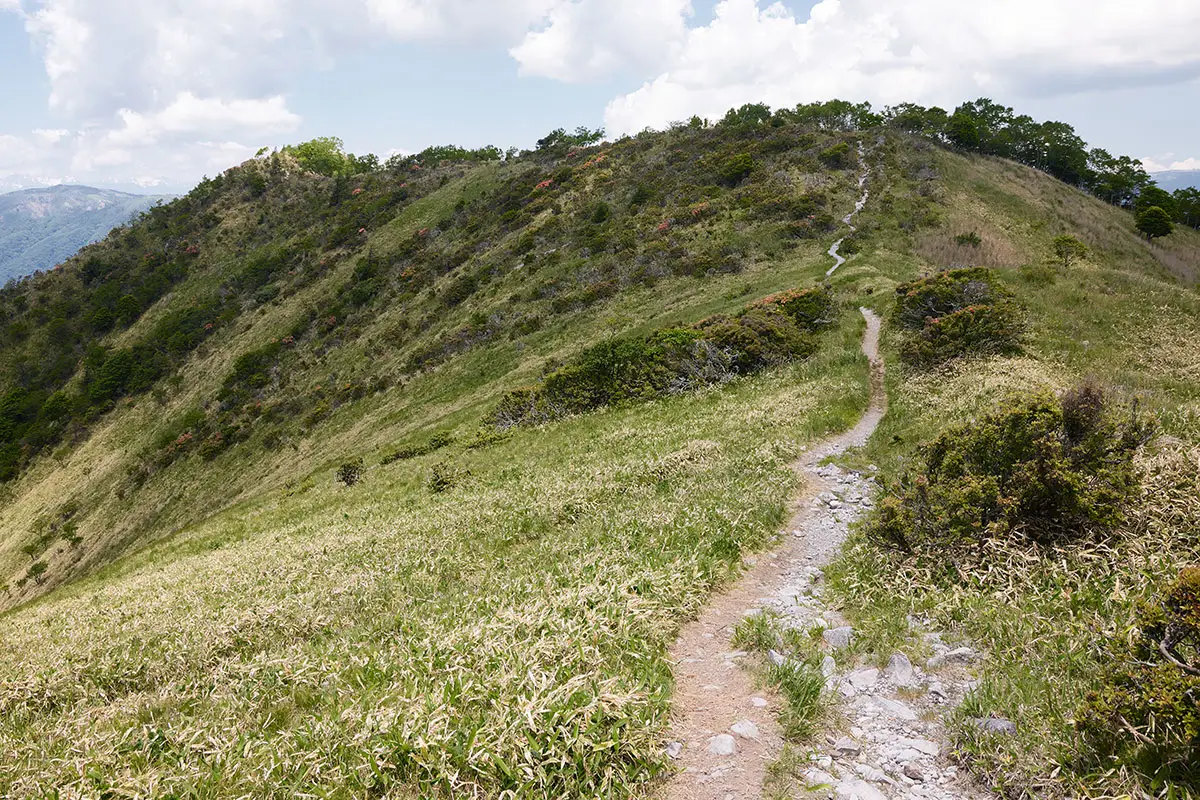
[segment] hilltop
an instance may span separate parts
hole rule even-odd
[[[39,270],[48,270],[65,261],[86,245],[103,239],[114,228],[129,223],[139,214],[159,203],[172,200],[171,196],[147,196],[75,185],[61,185],[46,188],[28,189],[0,194],[0,282],[22,277]]]
[[[1107,533],[1048,558],[1040,545],[979,545],[994,561],[904,552],[862,532],[830,571],[830,590],[862,638],[838,659],[886,662],[894,647],[919,652],[905,618],[918,614],[991,651],[955,732],[962,765],[988,787],[1068,795],[1150,785],[1135,754],[1088,762],[1070,726],[1137,613],[1197,557],[1196,508],[1172,501],[1194,484],[1200,433],[1198,233],[1183,225],[1150,241],[1136,230],[1134,210],[1153,188],[1132,164],[1071,141],[1017,164],[1023,150],[972,113],[907,108],[886,117],[846,103],[773,112],[760,106],[610,142],[598,131],[553,132],[526,153],[444,147],[379,163],[324,139],[258,157],[145,214],[51,271],[0,290],[1,436],[0,580],[7,581],[0,635],[0,789],[17,796],[54,784],[64,792],[220,796],[310,792],[332,796],[645,796],[670,772],[662,738],[675,684],[667,650],[682,624],[774,541],[801,481],[792,465],[810,445],[852,427],[868,406],[872,370],[860,348],[866,307],[883,317],[889,412],[867,446],[840,459],[897,497],[940,433],[983,420],[1015,392],[1059,392],[1088,377],[1157,418],[1154,444],[1129,434],[1147,477],[1134,509]],[[980,741],[967,718],[1015,718],[1020,733],[1009,742]],[[838,239],[849,260],[830,275],[829,247]],[[848,229],[864,176],[870,199]],[[910,294],[932,304],[904,316]]]

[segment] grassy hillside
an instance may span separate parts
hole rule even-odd
[[[0,535],[9,611],[0,621],[0,790],[18,796],[55,786],[67,794],[214,796],[639,796],[665,768],[659,739],[672,688],[666,648],[681,623],[774,536],[798,480],[789,465],[806,443],[852,424],[868,400],[858,304],[889,313],[896,284],[958,263],[992,266],[1030,318],[1020,356],[961,360],[937,372],[899,366],[899,334],[891,332],[891,412],[863,455],[894,476],[941,427],[976,414],[1009,389],[1065,385],[1089,373],[1143,399],[1181,454],[1200,444],[1200,402],[1194,355],[1200,235],[1183,229],[1151,245],[1136,237],[1130,216],[1023,166],[952,153],[900,134],[837,132],[787,125],[680,129],[577,150],[547,148],[503,163],[443,162],[337,180],[303,172],[289,155],[270,156],[230,172],[55,271],[0,295],[11,322],[0,345],[10,449]],[[1073,710],[1049,704],[1065,644],[1094,640],[1097,610],[1123,614],[1190,553],[1187,536],[1173,536],[1148,568],[1117,550],[1080,555],[1124,588],[1084,604],[1001,569],[1015,618],[993,613],[998,589],[986,580],[938,584],[919,566],[861,541],[838,572],[848,608],[881,654],[903,637],[904,610],[938,613],[993,651],[976,711],[1020,715],[1022,737],[1006,751],[971,750],[981,774],[1008,786],[1040,788],[1069,742],[1053,738]],[[502,431],[487,421],[505,393],[563,372],[585,348],[736,313],[769,294],[820,283],[865,167],[873,196],[848,247],[859,251],[831,280],[841,314],[814,338],[815,354],[712,386]],[[1058,272],[1048,265],[1055,235],[1079,236],[1091,255]],[[1100,654],[1083,644],[1071,690],[1081,696]],[[1113,782],[1078,767],[1078,785],[1100,793]],[[361,482],[344,486],[335,473],[362,458]]]

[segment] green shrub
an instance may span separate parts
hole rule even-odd
[[[799,328],[814,333],[832,323],[836,318],[837,309],[834,295],[829,286],[824,285],[803,290],[793,290],[768,297],[758,303],[762,306],[773,306],[791,318]]]
[[[939,317],[970,306],[991,304],[1012,297],[1007,291],[994,285],[994,276],[988,268],[977,267],[945,271],[932,276],[896,286],[897,304],[892,318],[904,328],[919,330],[923,328],[927,319]]]
[[[626,337],[605,341],[582,352],[570,363],[553,370],[538,386],[519,389],[507,394],[490,416],[490,423],[503,430],[521,424],[540,424],[571,413],[581,413],[608,405],[637,401],[725,382],[737,374],[747,374],[814,354],[818,344],[810,334],[833,321],[836,305],[827,286],[807,290],[787,292],[761,300],[734,316],[713,316],[692,327],[661,330],[648,337]]]
[[[1119,763],[1131,765],[1156,784],[1200,789],[1200,566],[1184,569],[1176,582],[1168,587],[1159,603],[1141,605],[1136,634],[1131,642],[1119,638],[1112,654],[1113,665],[1106,676],[1104,685],[1087,699],[1077,724],[1092,754],[1104,769]]]
[[[979,419],[948,429],[922,450],[922,466],[891,485],[867,529],[872,538],[907,552],[945,553],[979,546],[990,539],[1017,538],[1040,543],[1068,541],[1111,529],[1121,520],[1124,507],[1135,496],[1139,482],[1132,456],[1151,435],[1153,424],[1140,416],[1136,407],[1119,407],[1096,385],[1086,384],[1056,397],[1046,391],[1015,397]]]
[[[966,355],[1002,355],[1020,351],[1020,339],[1024,329],[1023,314],[1014,303],[1006,302],[1001,304],[971,306],[936,318],[928,319],[923,330],[905,344],[901,352],[906,361],[919,365],[933,365]]]
[[[967,233],[956,235],[955,242],[960,246],[970,246],[978,249],[982,244],[982,240],[977,232],[972,231]]]
[[[363,472],[363,458],[358,458],[339,466],[336,475],[338,481],[349,487],[356,485],[361,481]]]
[[[918,365],[929,366],[968,354],[993,355],[1018,352],[1024,328],[1024,313],[1009,291],[995,284],[991,271],[984,268],[965,268],[945,272],[896,287],[897,301],[893,319],[900,327],[915,332],[909,336],[902,349],[904,359]]]
[[[434,465],[427,484],[430,491],[435,494],[447,491],[459,485],[465,478],[469,477],[469,472],[455,467],[447,460]]]
[[[403,460],[407,460],[430,454],[446,447],[453,443],[453,438],[449,433],[440,432],[432,435],[428,441],[420,444],[410,445],[401,448],[383,459],[381,464],[385,466]]]
[[[852,151],[848,143],[844,142],[840,142],[822,151],[818,157],[821,162],[830,169],[845,169],[854,165],[855,159]]]
[[[719,173],[722,182],[730,186],[735,186],[743,181],[753,172],[757,165],[750,153],[742,153],[730,157],[722,164]]]
[[[700,329],[705,339],[730,353],[734,369],[739,373],[748,374],[770,366],[776,366],[814,354],[816,342],[806,335],[782,312],[765,308],[754,308],[734,317],[715,317],[705,321]]]

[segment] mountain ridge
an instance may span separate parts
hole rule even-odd
[[[141,195],[74,184],[63,184],[42,188],[23,189],[0,194],[0,281],[23,277],[36,271],[51,269],[73,255],[81,248],[105,237],[114,228],[129,222],[138,214],[158,203],[174,199],[168,195]]]
[[[280,790],[329,796],[650,797],[672,767],[662,738],[675,684],[668,649],[680,626],[775,542],[800,489],[794,463],[819,442],[854,425],[871,402],[872,365],[862,351],[865,307],[883,317],[889,412],[867,445],[840,458],[868,481],[901,482],[949,425],[970,424],[1018,394],[1038,391],[1040,414],[1085,376],[1158,416],[1173,471],[1200,441],[1200,384],[1194,376],[1200,234],[1183,225],[1151,242],[1135,229],[1136,165],[1108,157],[1108,203],[1033,167],[916,132],[948,116],[910,112],[901,128],[876,115],[745,108],[714,124],[701,121],[606,142],[596,131],[553,132],[534,150],[512,155],[448,148],[369,164],[318,140],[249,161],[199,185],[50,271],[0,289],[1,400],[0,606],[0,794],[155,790],[191,796],[255,796]],[[974,557],[924,564],[857,538],[829,577],[855,633],[840,659],[882,662],[901,650],[936,674],[909,614],[980,643],[979,691],[964,702],[971,719],[1012,719],[1016,734],[983,741],[968,722],[946,734],[972,753],[971,778],[1057,798],[1128,789],[1137,774],[1078,765],[1072,713],[1103,678],[1108,641],[1178,565],[1200,556],[1181,532],[1200,516],[1173,494],[1149,491],[1130,521],[1155,521],[1077,550],[1032,550],[1020,539],[981,546]],[[824,684],[819,636],[762,629],[753,640],[787,704]],[[960,139],[1015,153],[1012,143],[957,115]],[[1194,479],[1157,465],[1149,475],[1184,496]],[[1044,591],[1019,580],[1031,562],[1050,572]],[[957,333],[975,347],[936,362]],[[847,226],[866,172],[869,201]],[[1073,180],[1074,158],[1043,162]],[[805,763],[779,765],[796,789]],[[830,245],[849,259],[828,277]],[[1062,444],[1044,428],[1038,448]],[[922,313],[897,317],[902,300]]]

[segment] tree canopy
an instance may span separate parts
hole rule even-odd
[[[1162,208],[1158,206],[1151,206],[1137,213],[1136,220],[1136,228],[1150,240],[1170,235],[1173,231],[1173,225],[1170,215]]]

